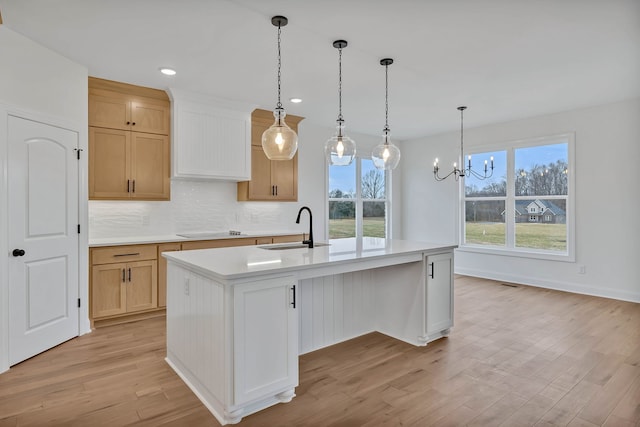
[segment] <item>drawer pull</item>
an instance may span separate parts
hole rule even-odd
[[[132,256],[138,256],[140,255],[139,251],[138,253],[133,253],[117,254],[113,255],[113,257],[117,257]]]

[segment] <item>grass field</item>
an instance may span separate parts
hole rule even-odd
[[[329,239],[340,238],[355,237],[355,219],[329,219]],[[369,237],[385,237],[385,224],[384,217],[368,217],[363,219],[363,235]]]
[[[516,247],[561,251],[566,251],[566,224],[516,223]],[[466,242],[472,244],[480,244],[501,246],[505,245],[505,223],[480,223],[466,222]],[[331,219],[329,223],[329,239],[355,237],[355,219]],[[377,237],[385,237],[385,226],[384,217],[370,217],[363,220],[364,236]]]
[[[518,223],[516,223],[516,247],[541,249],[559,251],[566,251],[566,224],[560,224]],[[466,242],[472,244],[501,245],[505,244],[505,223],[480,223],[466,222]]]

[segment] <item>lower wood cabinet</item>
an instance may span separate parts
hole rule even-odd
[[[302,241],[303,235],[284,235],[280,236],[251,237],[138,245],[126,245],[90,248],[90,316],[93,327],[125,322],[163,314],[167,303],[167,276],[166,259],[162,256],[163,252],[253,245]]]
[[[156,309],[158,304],[157,269],[157,256],[154,250],[147,245],[98,248],[93,248],[91,252],[91,285],[90,289],[91,305],[91,320]]]

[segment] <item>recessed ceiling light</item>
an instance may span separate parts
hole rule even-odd
[[[172,76],[176,74],[176,72],[174,69],[165,67],[163,67],[159,69],[161,73],[168,76]]]
[[[295,103],[301,103],[302,101],[302,99],[298,98],[290,98],[290,102]]]

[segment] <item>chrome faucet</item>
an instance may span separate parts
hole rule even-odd
[[[313,238],[312,218],[312,214],[311,210],[307,206],[303,206],[299,211],[297,216],[296,223],[299,224],[300,222],[300,217],[303,210],[307,210],[309,213],[310,220],[309,235],[309,239],[307,240],[303,240],[302,244],[308,244],[309,249],[314,247]]]

